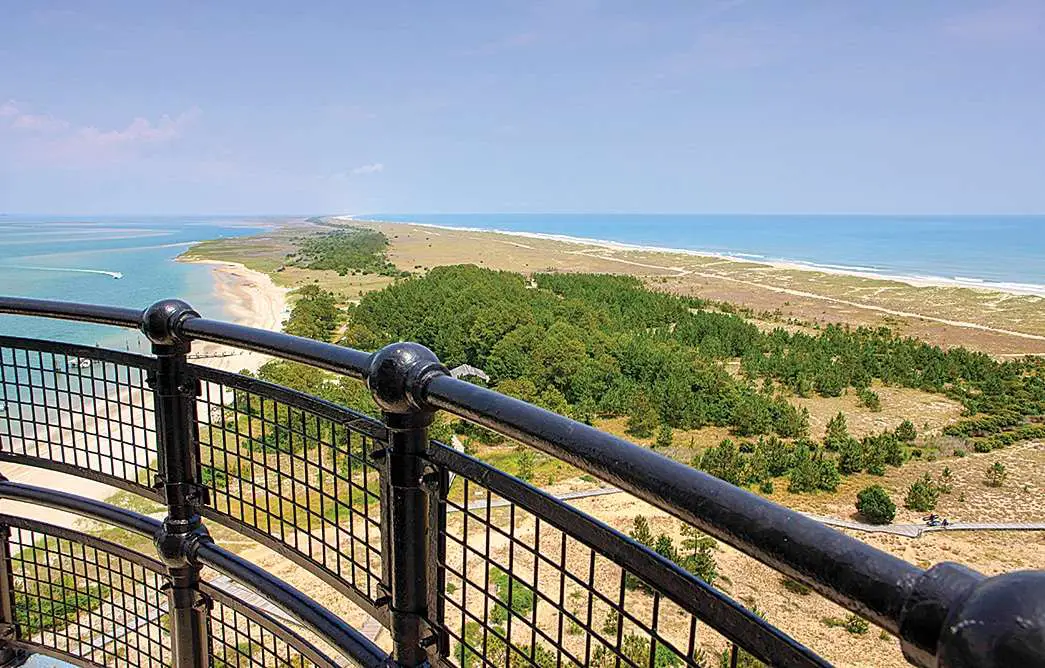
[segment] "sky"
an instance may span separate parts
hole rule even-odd
[[[847,3],[830,0],[609,0],[381,2],[231,0],[165,3],[113,0],[0,0],[0,211],[78,214],[133,213],[619,212],[766,213],[1045,213],[1045,1],[887,0]]]

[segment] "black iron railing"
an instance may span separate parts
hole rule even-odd
[[[0,312],[140,328],[152,342],[151,356],[7,336],[0,337],[0,461],[47,468],[105,483],[165,505],[163,521],[62,492],[0,481],[0,498],[67,510],[154,543],[154,552],[8,514],[0,518],[0,665],[16,665],[27,652],[49,654],[79,665],[279,666],[387,665],[410,666],[698,666],[719,661],[705,652],[708,628],[725,638],[727,664],[745,655],[778,666],[825,666],[827,661],[724,593],[614,529],[515,477],[428,437],[435,411],[445,410],[573,465],[728,543],[899,637],[907,660],[921,666],[1029,666],[1045,664],[1045,571],[1029,571],[988,578],[949,562],[924,570],[734,486],[587,426],[452,377],[429,350],[412,343],[394,344],[372,354],[306,339],[205,319],[179,300],[161,302],[143,310],[0,297]],[[274,384],[188,363],[192,341],[213,342],[301,362],[366,382],[382,413],[382,421]],[[305,594],[214,543],[206,524],[230,528],[281,554],[385,626],[390,640],[384,649]],[[215,573],[252,590],[285,613],[244,600],[240,590],[218,587]]]

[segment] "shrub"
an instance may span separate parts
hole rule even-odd
[[[917,436],[916,430],[913,424],[910,420],[904,420],[895,430],[895,435],[900,441],[907,442],[911,442],[915,440]]]
[[[647,438],[652,435],[657,426],[659,417],[652,403],[644,393],[639,393],[635,398],[631,407],[631,411],[627,421],[626,430],[628,434],[640,438]]]
[[[909,509],[924,512],[932,511],[935,507],[940,493],[938,486],[926,472],[923,478],[917,481],[910,486],[905,500],[905,506]]]
[[[804,584],[786,577],[781,579],[781,583],[784,587],[784,588],[793,593],[804,596],[811,593],[811,588]]]
[[[536,463],[536,456],[531,450],[525,450],[518,456],[518,467],[517,476],[522,480],[527,482],[532,481],[534,476]]]
[[[858,395],[861,405],[869,409],[873,412],[881,412],[881,405],[879,395],[868,388],[863,388],[858,391]]]
[[[532,609],[534,605],[534,590],[530,585],[494,566],[489,580],[495,591],[497,601],[491,616],[492,621],[496,624],[504,623],[508,618],[508,612],[503,603],[508,603],[511,610],[515,615],[524,618]]]
[[[861,490],[857,495],[856,510],[872,524],[890,524],[895,517],[896,508],[894,503],[889,496],[885,489],[878,485],[872,485]]]
[[[630,535],[637,542],[651,549],[654,547],[654,537],[649,525],[647,518],[641,515],[638,515],[633,518],[633,526]]]
[[[836,451],[850,438],[847,427],[847,421],[844,413],[838,412],[835,416],[831,418],[827,425],[824,446],[827,450]]]
[[[985,470],[985,485],[992,487],[1002,487],[1007,478],[1007,471],[1005,465],[1000,462],[995,462]]]
[[[669,448],[673,443],[673,433],[672,429],[668,424],[663,424],[658,431],[656,440],[654,446],[656,448]]]
[[[732,440],[726,438],[717,446],[708,448],[701,456],[694,461],[695,467],[732,484],[739,486],[746,482],[746,461]]]
[[[849,614],[845,620],[844,625],[845,629],[851,634],[858,635],[866,634],[869,629],[869,623],[864,619],[854,614]]]
[[[203,465],[201,469],[201,481],[204,486],[212,487],[218,490],[224,490],[227,486],[227,475],[225,471],[221,469],[217,469],[208,465]]]

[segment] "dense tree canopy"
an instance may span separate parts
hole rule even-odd
[[[340,275],[359,272],[364,274],[373,273],[390,276],[400,276],[405,274],[400,271],[387,259],[388,238],[383,234],[374,230],[350,227],[301,239],[296,253],[287,257],[290,262],[309,269],[337,271]]]
[[[627,417],[627,430],[641,439],[660,434],[661,447],[667,447],[669,430],[688,430],[710,425],[729,427],[736,437],[757,438],[757,442],[723,443],[693,463],[736,484],[762,484],[787,473],[792,492],[835,488],[839,475],[862,471],[882,475],[887,465],[901,465],[916,434],[909,420],[897,430],[856,439],[850,436],[842,413],[832,419],[823,447],[808,440],[808,414],[787,400],[789,395],[837,395],[854,389],[867,405],[872,381],[942,393],[964,403],[969,418],[947,430],[972,439],[977,449],[990,449],[1044,430],[1027,418],[1045,413],[1045,390],[1040,363],[1028,359],[1001,363],[961,348],[946,350],[880,329],[827,326],[815,334],[777,329],[767,333],[720,306],[697,299],[650,291],[637,278],[611,275],[536,274],[532,278],[470,266],[445,266],[366,295],[349,310],[342,344],[371,350],[397,340],[415,340],[433,349],[448,366],[467,363],[486,370],[497,390],[588,422],[597,417]],[[316,339],[329,337],[328,303],[321,291],[303,295],[290,320],[299,328],[297,312],[306,308],[300,327],[316,329]],[[727,372],[725,360],[740,359],[740,374]]]

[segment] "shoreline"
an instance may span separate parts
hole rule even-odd
[[[276,286],[271,277],[264,273],[247,268],[241,263],[217,260],[185,259],[178,257],[174,261],[192,264],[210,265],[214,286],[214,293],[225,310],[229,320],[239,325],[280,332],[288,311],[287,296],[289,290]],[[246,352],[233,357],[204,358],[196,361],[207,366],[228,371],[250,370],[255,371],[270,358],[259,353]],[[228,347],[210,343],[201,343],[192,352],[206,354],[215,352]]]
[[[238,324],[272,330],[280,330],[287,306],[286,289],[276,286],[268,275],[248,269],[239,263],[191,260],[195,263],[216,265],[212,270],[214,292],[227,311],[227,316]],[[0,466],[0,472],[14,482],[61,490],[103,502],[121,490],[93,480],[30,465],[4,462]],[[86,520],[69,512],[13,501],[2,501],[0,506],[4,511],[71,528]],[[270,357],[251,352],[236,356],[197,359],[192,362],[232,372],[244,369],[255,371]],[[89,436],[83,433],[83,422],[77,418],[64,432],[72,428],[77,444]],[[193,352],[206,354],[225,348],[216,344],[205,343],[197,346]],[[58,445],[49,447],[65,448],[70,446]],[[125,458],[125,452],[116,457]],[[52,435],[56,427],[50,427]],[[153,451],[146,443],[145,448]]]
[[[931,275],[889,273],[870,267],[853,266],[769,257],[757,254],[741,253],[725,253],[707,250],[678,248],[639,244],[603,239],[544,233],[402,221],[394,221],[339,215],[328,218],[343,223],[367,223],[412,226],[460,232],[488,233],[599,248],[615,251],[655,253],[712,259],[730,262],[761,265],[774,269],[820,273],[894,282],[913,287],[942,287],[959,288],[1024,296],[1045,297],[1045,285],[1031,283],[1009,282],[998,282],[970,277],[950,277]],[[684,271],[681,267],[672,269]]]

